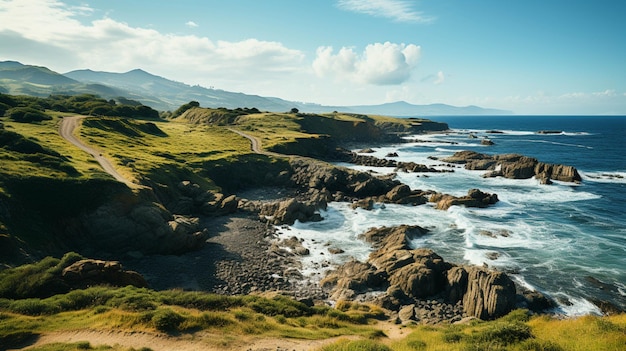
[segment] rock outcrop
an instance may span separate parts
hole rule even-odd
[[[470,189],[467,196],[457,197],[451,195],[438,193],[431,196],[429,201],[436,203],[436,209],[445,210],[454,205],[462,205],[466,207],[473,207],[484,208],[490,205],[492,205],[498,202],[497,194],[484,193],[478,189]]]
[[[125,286],[130,285],[138,287],[148,287],[146,280],[138,273],[134,271],[124,270],[121,264],[117,261],[107,261],[91,259],[82,259],[63,269],[61,276],[66,283],[73,288],[81,289],[96,285],[100,285]]]
[[[400,311],[401,319],[410,315],[415,320],[417,313],[406,306],[414,306],[425,303],[422,301],[437,299],[441,305],[450,306],[439,310],[448,313],[458,306],[465,315],[485,319],[493,319],[510,312],[515,306],[517,296],[515,284],[505,273],[487,270],[481,267],[455,265],[444,261],[442,257],[427,248],[412,249],[409,242],[413,239],[429,232],[421,227],[404,225],[397,227],[373,229],[362,235],[365,239],[371,242],[376,249],[365,263],[354,261],[349,262],[328,274],[320,283],[323,288],[331,290],[331,299],[351,299],[373,292],[378,292],[376,302],[385,308]]]
[[[471,170],[488,170],[484,177],[495,177],[500,176],[513,179],[526,179],[535,177],[545,184],[549,184],[551,179],[566,182],[581,182],[582,178],[574,166],[570,166],[555,164],[551,164],[540,162],[537,159],[517,154],[490,155],[478,153],[473,151],[461,151],[454,154],[454,155],[442,160],[446,162],[460,164],[464,164],[466,169]]]
[[[260,212],[261,220],[276,225],[286,224],[291,225],[297,220],[301,222],[318,221],[323,219],[317,211],[319,207],[312,203],[299,201],[294,198],[282,201],[263,204]]]
[[[453,170],[439,170],[422,164],[418,164],[414,162],[405,162],[384,158],[379,158],[369,155],[363,155],[364,151],[370,151],[368,150],[362,150],[361,153],[356,153],[339,147],[331,157],[332,161],[345,162],[363,166],[378,167],[393,167],[397,171],[420,173],[437,173],[450,172]],[[391,152],[386,155],[386,157],[398,157],[397,152]]]
[[[201,247],[208,237],[208,232],[200,228],[197,218],[178,215],[174,215],[158,203],[149,201],[142,201],[129,208],[121,201],[109,203],[101,206],[91,213],[81,216],[81,229],[74,229],[80,233],[73,234],[76,239],[88,242],[90,246],[102,251],[121,253],[136,251],[146,254],[177,254],[197,249]]]

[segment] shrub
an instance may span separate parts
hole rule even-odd
[[[414,350],[422,350],[426,349],[427,344],[424,342],[420,340],[410,340],[412,341],[408,341],[406,345],[411,349]]]
[[[505,323],[497,323],[471,336],[470,341],[490,343],[493,342],[505,345],[513,344],[533,337],[529,326],[521,323]]]
[[[42,111],[29,107],[16,107],[9,109],[6,113],[9,118],[17,122],[27,123],[34,122],[39,122],[44,120],[48,120],[53,119]]]
[[[172,332],[177,331],[180,325],[184,320],[185,318],[177,313],[169,309],[158,309],[152,316],[151,321],[153,325],[157,330],[165,332]]]
[[[283,315],[287,317],[296,317],[310,315],[311,311],[310,307],[302,303],[282,296],[278,296],[272,299],[266,299],[253,297],[253,301],[247,305],[256,312],[270,316]]]
[[[31,316],[48,315],[60,312],[61,308],[49,300],[33,299],[29,299],[17,300],[10,302],[9,309],[13,312]]]

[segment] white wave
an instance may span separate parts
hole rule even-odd
[[[562,135],[571,136],[584,136],[593,135],[592,133],[584,132],[562,132]]]
[[[577,190],[581,187],[568,183],[556,183],[549,186],[538,185],[534,187],[523,187],[514,191],[509,191],[498,195],[500,200],[515,204],[558,203],[566,203],[571,202],[592,200],[601,198],[600,195],[589,192]],[[538,183],[539,181],[533,180]]]
[[[453,132],[460,134],[464,134],[483,135],[483,134],[492,136],[503,135],[516,135],[514,136],[531,135],[536,134],[536,132],[532,131],[508,130],[503,130],[497,129],[499,130],[476,129],[452,129]],[[498,131],[495,133],[486,133],[489,131]]]
[[[617,288],[618,293],[622,296],[626,297],[626,284],[619,282],[615,282],[615,284]]]
[[[599,308],[589,301],[583,298],[574,297],[561,292],[554,295],[555,296],[562,297],[556,299],[559,306],[556,311],[557,312],[563,313],[569,317],[575,317],[589,315],[602,315],[602,312]],[[561,299],[567,303],[560,302]]]
[[[519,140],[522,141],[534,143],[544,143],[554,145],[565,146],[572,147],[589,149],[593,149],[593,147],[585,145],[579,144],[575,144],[558,142],[543,140]]]
[[[609,183],[626,184],[626,171],[618,171],[596,172],[585,172],[579,171],[584,181],[587,181],[601,183]]]

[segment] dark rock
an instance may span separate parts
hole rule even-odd
[[[76,262],[62,270],[62,278],[71,286],[75,288],[84,288],[95,285],[100,285],[104,284],[116,286],[123,286],[132,285],[138,287],[149,287],[146,281],[138,272],[124,270],[121,264],[116,261],[106,261],[90,259],[85,259]]]
[[[538,134],[562,134],[563,132],[564,131],[556,130],[542,130],[535,132]]]
[[[484,177],[495,177],[500,176],[513,179],[527,179],[534,176],[545,184],[549,184],[550,179],[568,182],[581,182],[582,178],[578,172],[574,167],[570,166],[551,164],[540,162],[536,159],[516,154],[490,155],[482,154],[472,151],[461,151],[448,158],[444,159],[445,162],[464,164],[466,169],[475,170],[491,170]]]
[[[416,306],[413,304],[405,306],[404,306],[400,309],[398,313],[398,317],[403,324],[416,320],[416,314],[415,312]]]
[[[409,186],[404,184],[400,184],[395,187],[388,192],[385,196],[385,197],[388,201],[393,202],[397,201],[412,194],[411,190]]]
[[[481,145],[490,146],[495,144],[492,140],[485,138],[484,137],[481,141]]]
[[[446,210],[453,205],[462,205],[466,207],[476,207],[483,208],[498,202],[497,194],[484,193],[478,189],[472,189],[468,191],[468,195],[461,197],[457,197],[446,194],[435,194],[431,196],[430,201],[436,203],[436,209]]]
[[[472,267],[468,269],[468,286],[463,298],[463,306],[464,310],[467,315],[474,316],[483,320],[496,318],[504,315],[511,311],[515,307],[516,297],[516,290],[515,285],[511,279],[503,272],[498,272],[488,271],[478,267]]]
[[[317,210],[317,206],[301,202],[293,198],[283,201],[271,203],[267,203],[262,206],[260,213],[261,216],[266,216],[268,222],[277,225],[285,224],[292,225],[297,220],[301,222],[318,221],[322,219]]]
[[[391,153],[387,153],[386,156],[387,157],[397,157],[399,156],[397,152],[389,152]]]
[[[365,198],[367,199],[361,199],[356,201],[351,204],[351,208],[354,209],[361,208],[367,210],[372,210],[374,205],[374,201],[370,198]]]

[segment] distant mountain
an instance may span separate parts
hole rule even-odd
[[[510,111],[495,109],[488,109],[475,106],[470,106],[460,107],[443,104],[415,105],[402,101],[375,105],[349,106],[350,111],[358,113],[381,114],[403,117],[412,116],[439,116],[462,115],[506,115],[513,113]]]
[[[108,86],[100,84],[85,84],[48,69],[45,67],[26,65],[13,61],[0,62],[0,91],[6,93],[16,95],[28,95],[45,97],[54,94],[82,94],[86,93],[99,95],[106,98],[110,98],[127,95],[127,93]]]
[[[14,61],[7,61],[3,62],[0,62],[0,79],[21,81],[34,84],[51,85],[55,85],[74,84],[78,82],[58,73],[52,71],[45,67],[25,65]]]
[[[125,73],[96,72],[89,70],[80,70],[64,73],[67,77],[86,83],[99,83],[123,89],[133,94],[133,98],[158,110],[173,110],[190,101],[197,101],[204,107],[224,107],[228,108],[247,107],[255,107],[261,110],[276,111],[288,111],[294,107],[294,103],[285,100],[231,92],[215,89],[210,89],[199,86],[192,86],[151,74],[140,69],[136,69]]]
[[[216,107],[236,108],[241,107],[256,108],[263,111],[288,111],[295,107],[302,112],[312,112],[316,113],[337,111],[364,114],[375,114],[405,117],[454,115],[494,115],[511,114],[510,111],[483,108],[475,106],[458,107],[443,104],[415,105],[403,101],[376,105],[342,106],[326,106],[318,104],[288,101],[275,97],[265,97],[189,85],[171,80],[137,69],[122,73],[100,72],[87,69],[71,71],[62,75],[47,68],[22,64],[14,61],[0,62],[0,92],[19,95],[47,96],[51,94],[95,94],[107,99],[114,99],[118,97],[124,97],[138,101],[155,109],[163,111],[173,111],[182,105],[191,101],[198,101],[202,107]]]

